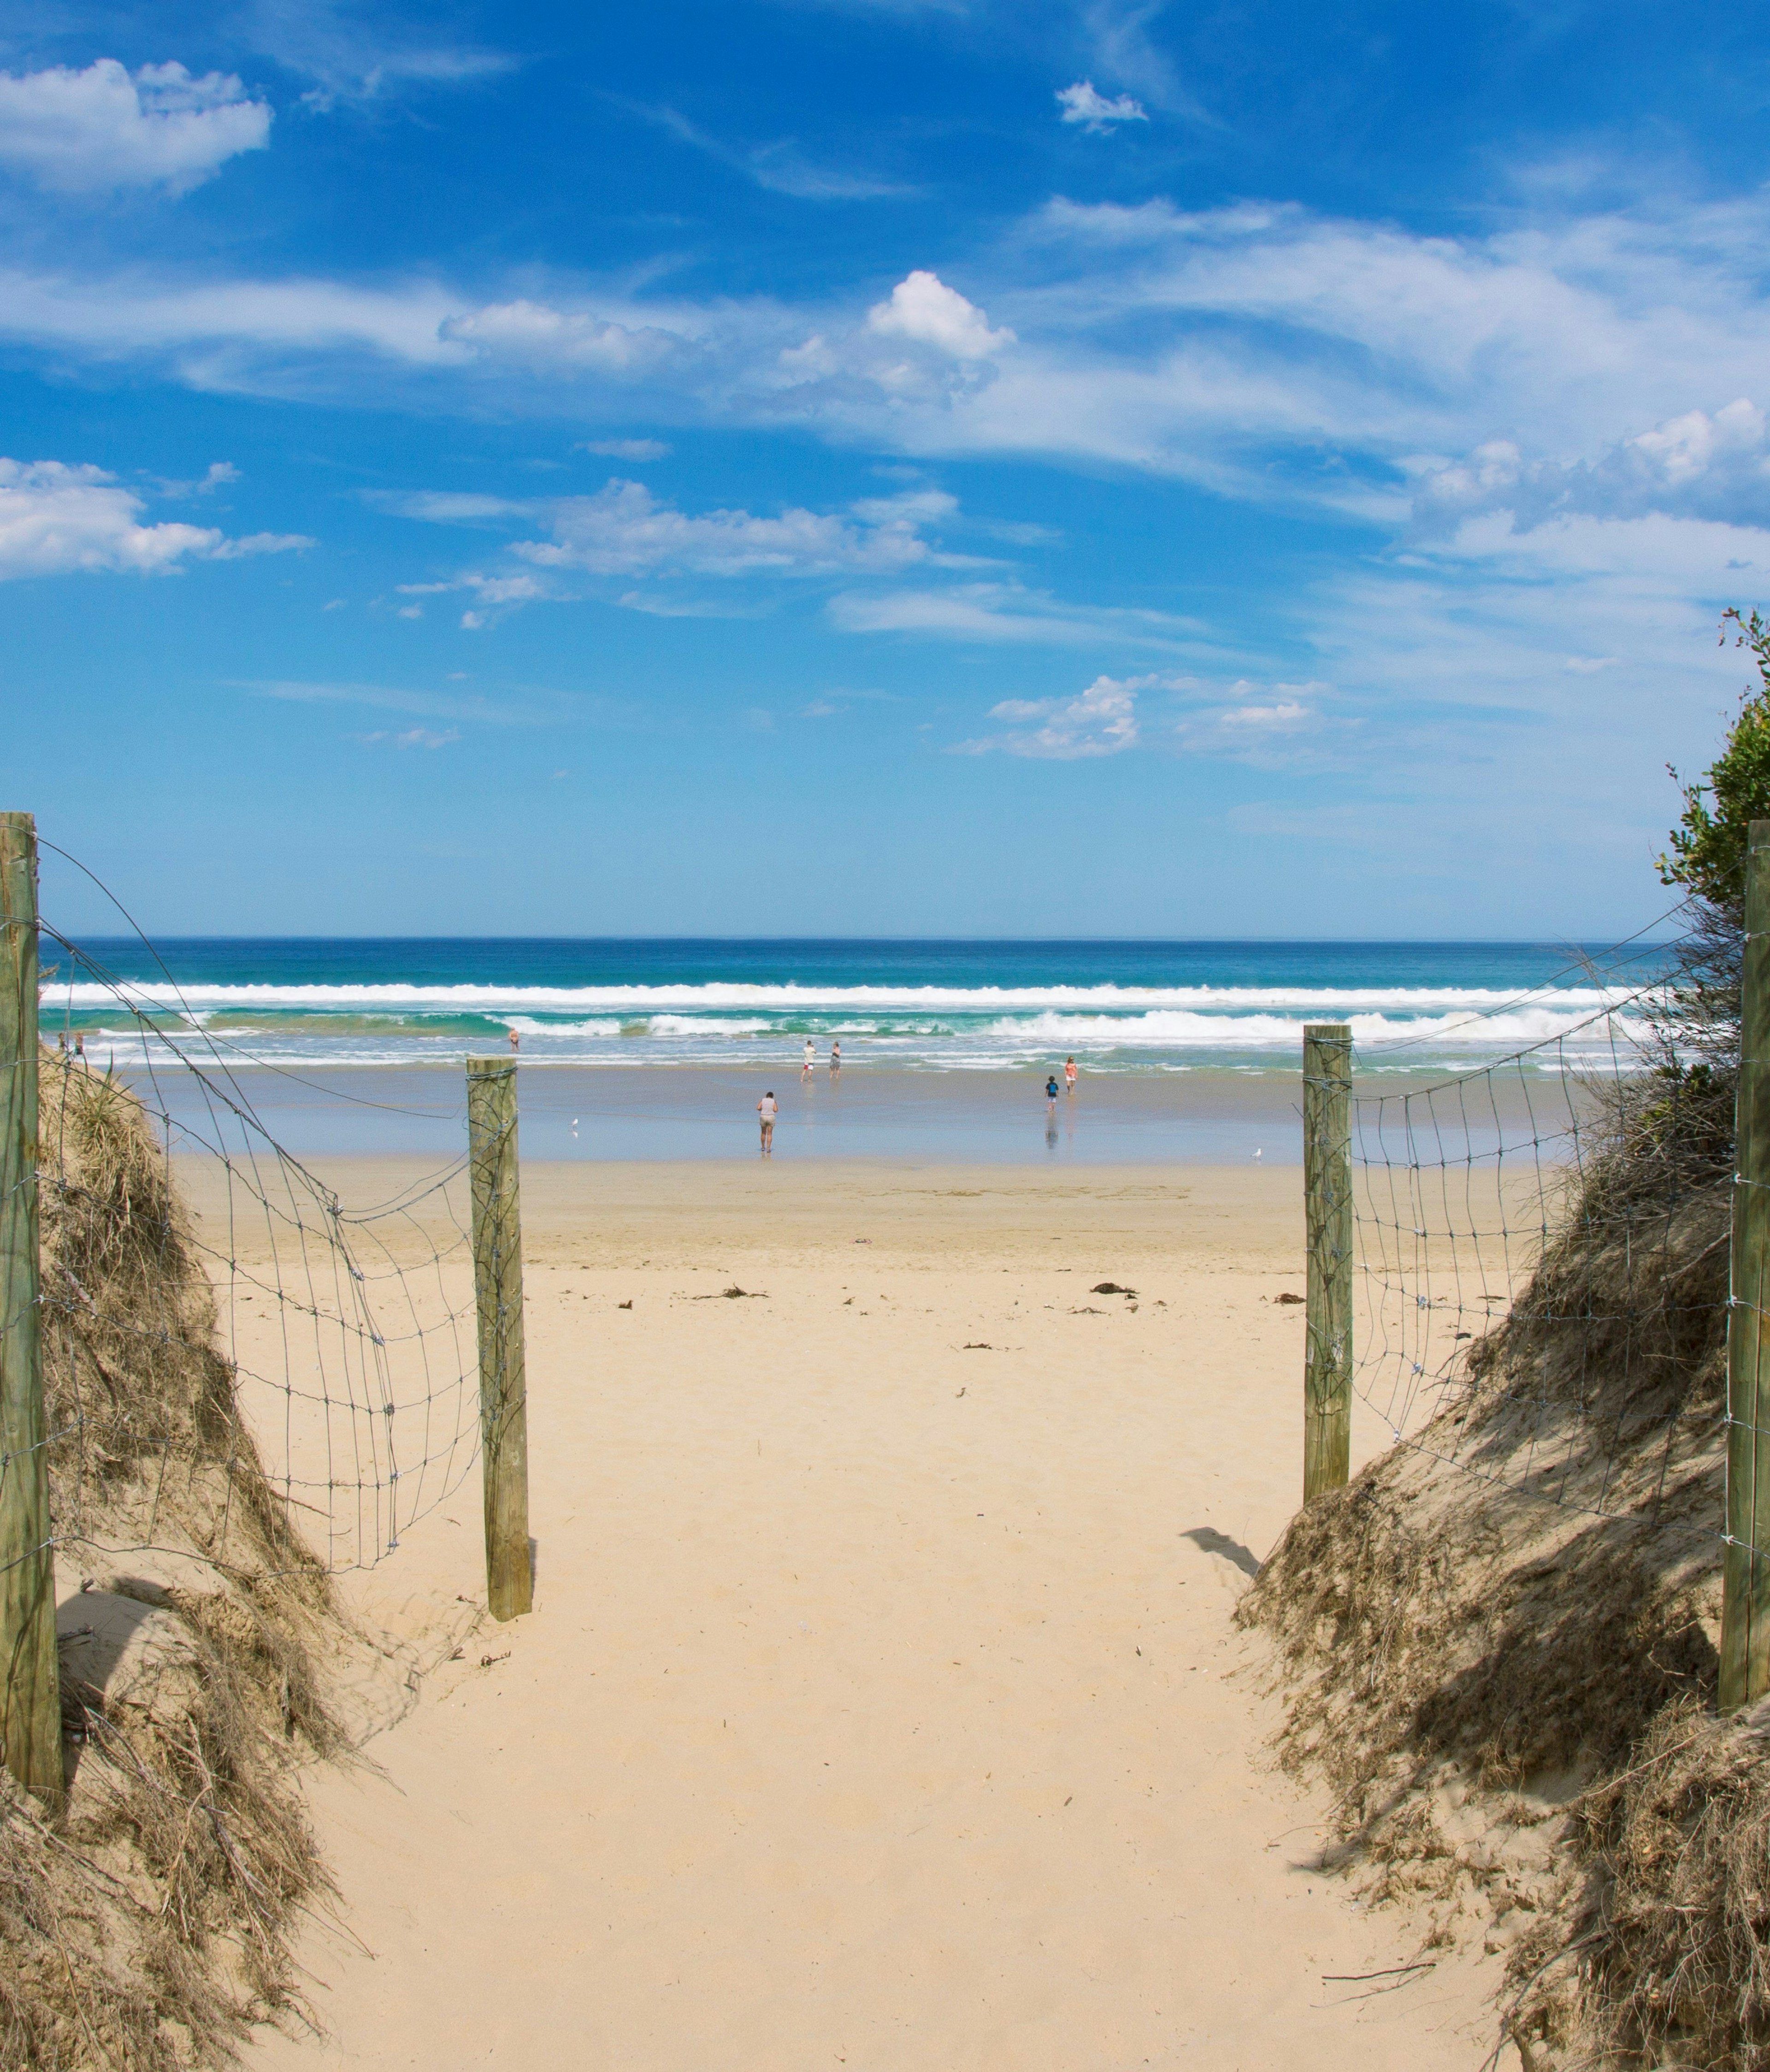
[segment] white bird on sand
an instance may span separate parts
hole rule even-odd
[[[1253,1154],[1254,1158],[1257,1160],[1262,1157],[1263,1153],[1262,1149],[1257,1148]]]

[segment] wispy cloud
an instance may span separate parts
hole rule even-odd
[[[1127,83],[1164,108],[1197,121],[1207,120],[1206,111],[1183,84],[1171,59],[1150,33],[1152,26],[1166,10],[1168,0],[1088,0],[1081,10],[1082,31],[1096,69],[1104,76]]]
[[[732,508],[688,512],[638,483],[615,479],[593,496],[517,500],[444,492],[388,492],[376,496],[382,507],[426,522],[448,524],[520,521],[544,524],[550,537],[511,540],[506,552],[523,566],[516,571],[468,571],[441,584],[401,585],[408,595],[442,588],[470,589],[477,595],[469,630],[487,623],[485,610],[571,595],[582,578],[644,578],[717,582],[898,576],[912,569],[959,569],[979,565],[976,557],[949,553],[938,542],[938,528],[959,516],[956,500],[938,490],[919,487],[893,496],[863,499],[838,512],[791,507],[774,515]],[[692,594],[626,590],[615,601],[630,608],[664,617],[745,615],[749,608]]]
[[[219,490],[237,483],[241,478],[240,470],[229,462],[211,462],[201,477],[190,479],[155,479],[155,491],[162,498],[173,500],[209,496]]]
[[[352,6],[350,0],[245,0],[235,18],[237,31],[252,47],[314,84],[302,97],[308,108],[322,114],[340,106],[364,107],[405,90],[461,88],[507,74],[521,62],[514,55],[468,42],[445,40],[446,9],[429,10],[429,36],[413,36],[384,15]]]
[[[574,450],[635,463],[655,462],[668,457],[673,450],[669,444],[651,438],[629,438],[581,442]]]
[[[692,515],[654,496],[642,483],[616,480],[594,497],[560,500],[550,508],[551,541],[518,541],[511,550],[539,568],[581,569],[595,575],[631,575],[661,571],[721,578],[765,573],[795,577],[853,572],[897,572],[934,558],[934,551],[922,532],[926,524],[957,508],[953,500],[913,491],[903,499],[868,500],[852,516],[793,507],[773,517],[733,508]]]
[[[730,167],[761,187],[798,199],[816,201],[861,200],[909,196],[921,191],[916,186],[852,168],[819,164],[805,158],[793,139],[779,139],[746,147],[730,145],[713,136],[671,106],[648,105],[617,100],[616,105],[662,128],[684,144]]]
[[[832,441],[925,457],[1034,454],[1184,477],[1228,496],[1324,509],[1358,523],[1372,541],[1456,541],[1490,561],[1496,526],[1548,570],[1578,516],[1609,524],[1665,515],[1770,528],[1770,462],[1762,346],[1770,300],[1749,260],[1770,234],[1770,195],[1702,205],[1670,199],[1575,215],[1559,199],[1492,232],[1431,236],[1273,204],[1206,211],[1054,203],[1025,221],[959,286],[928,267],[812,309],[766,299],[698,302],[625,288],[474,299],[431,279],[366,287],[329,282],[23,275],[0,278],[0,335],[66,359],[168,364],[197,385],[405,394],[518,409],[616,393],[664,421],[803,426]],[[532,500],[439,500],[426,515],[541,525],[524,557],[535,570],[708,575],[723,570],[908,567],[934,549],[930,525],[881,528],[857,513],[681,512],[631,486],[582,501],[575,518]],[[1067,637],[1051,610],[957,589],[837,602],[839,624],[1004,640]]]
[[[1138,609],[1091,607],[1064,602],[1012,582],[958,583],[938,589],[889,590],[875,594],[843,592],[830,600],[830,617],[840,629],[851,632],[898,633],[991,644],[1077,646],[1121,645],[1183,651],[1198,644],[1205,631],[1195,622],[1181,616]]]
[[[462,738],[458,728],[433,730],[420,726],[402,730],[376,730],[354,737],[364,746],[389,746],[400,750],[414,749],[436,750],[457,742]]]
[[[558,724],[573,715],[573,701],[556,693],[538,697],[531,693],[498,700],[476,694],[437,693],[348,680],[240,680],[232,686],[262,698],[296,704],[336,704],[405,713],[413,717],[504,726],[530,727]]]
[[[1006,724],[1000,733],[957,744],[949,752],[977,755],[996,750],[1022,757],[1062,760],[1087,759],[1116,754],[1135,746],[1139,738],[1136,690],[1131,682],[1102,675],[1078,695],[1067,699],[1004,700],[991,708],[990,717]]]
[[[1171,738],[1185,754],[1219,756],[1265,765],[1321,760],[1325,754],[1319,738],[1324,733],[1357,728],[1361,722],[1357,716],[1337,713],[1330,721],[1322,709],[1333,687],[1322,680],[1257,681],[1243,677],[1226,685],[1195,678],[1175,680],[1170,687],[1185,694],[1185,709],[1172,727]]]

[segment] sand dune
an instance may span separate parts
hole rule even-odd
[[[252,2055],[262,2072],[492,2065],[702,2072],[709,2067],[1049,2068],[1480,2066],[1491,2039],[1482,1971],[1462,1964],[1368,1980],[1418,1956],[1420,1923],[1361,1909],[1309,1865],[1322,1809],[1270,1773],[1259,1646],[1234,1634],[1230,1609],[1294,1503],[1300,1473],[1301,1309],[1270,1299],[1301,1285],[1297,1175],[1201,1169],[800,1168],[775,1165],[527,1169],[534,1614],[478,1633],[359,1771],[314,1773],[310,1801],[346,1901],[304,1949],[323,2039],[265,2036]],[[483,1587],[473,1482],[358,1591],[394,1625]],[[1361,1420],[1356,1459],[1384,1437]]]

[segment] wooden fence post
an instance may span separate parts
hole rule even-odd
[[[1304,1033],[1304,1116],[1307,1260],[1305,1343],[1304,1501],[1347,1483],[1349,1470],[1353,1245],[1350,1145],[1351,1031],[1345,1025],[1306,1025]]]
[[[503,1622],[530,1611],[532,1601],[532,1576],[528,1530],[525,1370],[518,1165],[516,1069],[514,1059],[468,1059],[466,1068],[473,1244],[478,1327],[484,1514],[488,1602],[492,1616]]]
[[[34,819],[25,812],[0,812],[0,1740],[6,1766],[23,1786],[59,1807],[64,1785],[39,1301],[37,853]]]
[[[1749,826],[1746,865],[1740,1060],[1737,1087],[1728,1323],[1727,1506],[1719,1697],[1722,1710],[1729,1712],[1760,1697],[1770,1686],[1770,1377],[1765,1371],[1767,1309],[1770,1309],[1770,821],[1754,820]]]

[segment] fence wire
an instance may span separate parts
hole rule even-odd
[[[1732,1156],[1731,1083],[1706,1067],[1680,1067],[1647,1039],[1637,1001],[1613,1004],[1583,1026],[1489,1066],[1427,1087],[1353,1095],[1350,1129],[1355,1242],[1353,1390],[1394,1441],[1529,1498],[1599,1515],[1725,1536],[1723,1507],[1694,1486],[1718,1465],[1724,1424]]]
[[[270,1135],[242,1082],[242,1059],[191,1018],[144,1009],[122,982],[46,921],[40,930],[45,977],[103,985],[129,1037],[121,1068],[87,1059],[80,1032],[47,1030],[38,1054],[41,1277],[37,1319],[43,1355],[45,1429],[37,1447],[0,1457],[0,1476],[47,1468],[53,1545],[75,1558],[155,1552],[160,1574],[176,1581],[179,1558],[248,1574],[373,1568],[462,1483],[478,1459],[478,1360],[466,1156],[417,1178],[375,1207],[355,1206]],[[43,1552],[10,1549],[10,1566]]]

